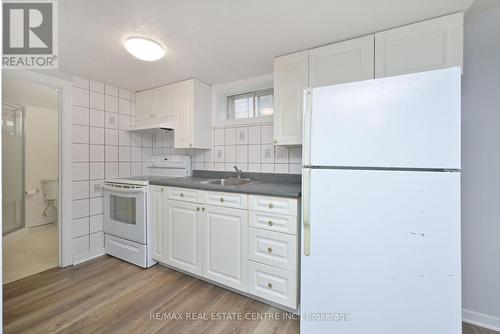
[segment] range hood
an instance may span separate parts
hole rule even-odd
[[[175,118],[169,118],[165,117],[161,119],[151,120],[150,120],[139,122],[130,126],[129,131],[137,131],[151,129],[168,129],[172,130],[175,129]]]
[[[129,131],[137,131],[151,129],[163,129],[174,130],[174,124],[172,123],[155,123],[153,124],[140,124],[132,125],[129,129]]]

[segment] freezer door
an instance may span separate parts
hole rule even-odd
[[[380,171],[321,170],[311,170],[310,187],[310,254],[306,257],[302,243],[301,270],[301,334],[334,333],[348,334],[371,333],[398,334],[447,333],[461,333],[460,173]]]
[[[303,139],[312,141],[304,147],[310,147],[310,165],[317,166],[391,167],[414,168],[460,169],[460,128],[461,94],[460,67],[433,71],[316,88],[312,89],[312,108],[310,136]],[[306,156],[303,161],[309,161]]]

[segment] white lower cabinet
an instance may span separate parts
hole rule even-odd
[[[166,250],[167,259],[166,264],[197,275],[202,275],[202,242],[203,232],[202,227],[203,225],[200,205],[195,203],[177,201],[169,199],[166,203]]]
[[[297,200],[293,199],[265,196],[205,191],[192,189],[152,186],[150,194],[150,216],[152,224],[153,258],[166,265],[204,278],[247,294],[252,295],[293,310],[297,310],[298,262],[297,245],[299,245],[297,232]]]
[[[150,196],[149,215],[150,225],[152,229],[150,238],[151,242],[152,258],[160,262],[167,262],[166,249],[166,239],[165,208],[165,188],[158,186],[151,186],[150,191]]]
[[[212,206],[205,206],[204,237],[204,249],[203,276],[217,282],[242,291],[248,291],[247,278],[247,210],[234,209]]]
[[[296,273],[271,266],[252,261],[249,261],[249,292],[252,294],[279,304],[295,309],[297,306],[297,277]]]

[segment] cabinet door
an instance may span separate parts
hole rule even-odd
[[[303,99],[304,91],[308,86],[308,50],[303,51],[280,57],[274,58],[274,145],[302,145],[302,131]]]
[[[157,117],[171,117],[176,115],[177,111],[177,106],[178,98],[177,94],[178,90],[176,89],[175,85],[169,85],[157,88]]]
[[[193,114],[193,101],[194,93],[193,80],[188,80],[175,84],[178,94],[178,110],[176,116],[176,128],[174,132],[174,144],[175,148],[188,148],[192,147]]]
[[[247,257],[247,211],[245,210],[211,206],[205,206],[204,219],[204,228],[203,277],[242,291],[248,292]]]
[[[147,90],[149,91],[144,91],[136,94],[136,121],[145,121],[156,117],[157,109],[157,95],[155,90]]]
[[[397,28],[375,34],[375,77],[381,77],[432,70],[447,67],[462,66],[463,62],[463,13],[458,13]]]
[[[313,49],[309,51],[309,82],[311,87],[315,87],[331,85],[340,83],[372,79],[374,76],[374,35],[370,35]]]
[[[166,223],[167,229],[166,233],[167,245],[167,264],[185,271],[198,275],[202,275],[202,236],[201,215],[200,217],[201,208],[200,204],[170,200],[166,200]]]
[[[151,225],[152,229],[151,233],[152,249],[152,258],[158,261],[166,263],[167,262],[166,249],[166,237],[165,206],[164,208],[165,203],[164,188],[157,186],[151,186],[150,195],[150,211],[149,216],[151,220]]]

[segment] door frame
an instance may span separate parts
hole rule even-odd
[[[59,267],[65,267],[73,264],[72,253],[72,165],[71,154],[72,132],[72,82],[45,74],[28,70],[4,70],[3,75],[22,79],[59,89],[59,106],[58,110],[59,114],[58,135],[59,148],[58,164],[59,168],[58,172],[59,182],[58,217],[59,249]]]

